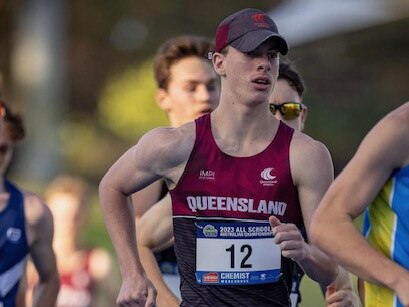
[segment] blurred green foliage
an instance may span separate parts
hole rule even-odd
[[[300,306],[301,307],[323,307],[325,306],[325,302],[320,288],[318,284],[312,280],[307,276],[305,276],[302,280],[300,288],[302,300]]]
[[[136,141],[141,134],[155,127],[166,125],[167,122],[165,113],[159,109],[154,99],[154,95],[156,86],[154,80],[152,68],[152,60],[150,59],[140,65],[137,69],[132,67],[127,69],[122,73],[110,78],[102,91],[98,107],[99,120],[101,125],[106,127],[112,131],[118,136],[129,141]]]
[[[319,285],[308,277],[304,277],[301,284],[301,291],[302,301],[299,307],[325,307],[325,301]],[[357,287],[357,279],[355,275],[350,275],[354,293],[358,296]]]
[[[89,217],[82,233],[81,242],[84,246],[89,247],[100,247],[104,248],[114,255],[113,247],[106,230],[105,226],[100,209],[98,195],[96,190],[94,190],[90,198],[88,215]]]
[[[71,116],[61,123],[59,134],[61,147],[59,149],[65,162],[61,171],[63,173],[75,174],[84,177],[92,184],[96,186],[99,182],[103,175],[108,169],[109,165],[113,163],[129,146],[129,142],[125,142],[116,135],[97,125],[93,119],[86,116]]]

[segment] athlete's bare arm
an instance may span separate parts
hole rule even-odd
[[[171,199],[169,194],[168,194],[145,213],[139,221],[137,234],[138,250],[142,264],[148,277],[152,282],[157,290],[157,306],[180,306],[180,301],[167,286],[162,277],[161,272],[154,255],[154,252],[159,252],[173,245],[174,241],[173,232],[173,224],[171,204]]]
[[[53,230],[53,221],[51,213],[46,205],[34,194],[26,192],[24,195],[24,200],[26,221],[27,233],[29,245],[29,252],[33,263],[38,273],[39,280],[34,289],[33,298],[33,306],[54,306],[57,296],[59,288],[59,277],[56,264],[56,260],[54,252],[52,248]]]
[[[113,243],[119,263],[123,280],[122,286],[117,300],[118,304],[133,302],[152,307],[155,303],[156,291],[146,276],[139,259],[136,243],[135,226],[133,211],[128,201],[129,195],[164,177],[170,189],[176,184],[180,177],[193,147],[195,135],[195,126],[193,122],[178,128],[157,128],[145,134],[137,144],[131,148],[113,164],[102,180],[99,188],[101,208],[109,234]]]
[[[174,241],[173,231],[173,227],[171,201],[171,196],[168,194],[146,212],[146,218],[145,215],[140,219],[137,236],[138,242],[138,246],[146,246],[153,252],[160,252],[173,245]]]
[[[330,255],[352,272],[370,281],[380,283],[396,292],[401,301],[405,306],[409,306],[409,272],[386,257],[375,251],[353,225],[352,220],[363,212],[365,208],[375,197],[394,169],[400,168],[409,164],[409,104],[408,102],[388,115],[375,126],[364,139],[353,158],[331,187],[321,203],[314,217],[311,240]]]
[[[294,183],[297,187],[305,227],[308,236],[312,216],[320,200],[331,183],[333,179],[333,167],[330,155],[328,151],[324,145],[301,133],[295,132],[290,147],[290,165]],[[328,285],[334,281],[338,273],[338,266],[325,254],[315,247],[305,242],[300,232],[294,224],[280,224],[275,216],[269,218],[272,225],[276,243],[279,243],[283,256],[290,258],[299,263],[307,275],[314,280],[324,285]]]

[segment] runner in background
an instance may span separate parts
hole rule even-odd
[[[45,192],[46,202],[54,218],[54,234],[53,246],[57,259],[57,264],[61,286],[57,299],[56,307],[79,307],[102,306],[112,306],[115,302],[115,287],[113,282],[109,283],[108,279],[112,279],[112,261],[107,251],[101,248],[89,248],[81,246],[80,239],[81,232],[88,218],[90,189],[88,183],[78,176],[61,175],[54,178],[49,184]],[[28,274],[29,285],[32,285],[37,278],[33,271],[29,269]],[[28,294],[28,303],[31,298]]]
[[[408,224],[409,192],[409,101],[391,112],[378,122],[365,137],[354,156],[330,188],[321,202],[313,220],[311,240],[349,270],[365,280],[364,291],[365,306],[383,307],[396,306],[409,306],[409,229]],[[365,211],[365,219],[364,238],[354,226],[353,220]]]
[[[59,288],[59,282],[55,256],[52,246],[53,232],[53,220],[49,209],[39,197],[32,193],[21,189],[6,178],[6,171],[12,159],[15,144],[24,138],[25,130],[22,118],[19,114],[13,112],[4,102],[0,100],[0,307],[24,306],[24,299],[26,287],[24,276],[28,255],[33,260],[34,267],[40,278],[34,286],[32,306],[54,306]]]

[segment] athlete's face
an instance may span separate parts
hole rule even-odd
[[[283,103],[290,102],[295,102],[300,103],[302,102],[300,97],[296,90],[292,87],[287,80],[283,79],[278,79],[269,100],[269,104],[279,105]],[[298,117],[294,119],[290,120],[285,120],[279,111],[276,111],[275,114],[276,118],[282,121],[294,129],[298,131],[303,131],[305,122],[307,115],[307,108],[304,108]]]
[[[244,53],[230,46],[226,54],[216,53],[213,58],[213,63],[215,68],[222,78],[223,85],[223,89],[228,91],[227,95],[236,102],[241,101],[246,104],[265,104],[268,100],[278,76],[278,54],[276,46],[273,41],[266,41],[259,46],[254,50],[250,52]]]
[[[193,120],[202,115],[215,109],[218,103],[219,95],[219,83],[218,78],[210,62],[196,56],[192,56],[183,59],[175,63],[171,68],[171,78],[167,89],[159,89],[156,96],[159,106],[167,112],[170,122],[172,126],[179,126]]]
[[[0,175],[3,177],[9,165],[13,155],[14,147],[14,143],[10,137],[7,127],[8,124],[2,119],[0,121]]]
[[[53,215],[56,235],[60,236],[62,232],[63,233],[72,233],[81,225],[84,220],[86,213],[84,209],[81,205],[79,198],[75,195],[71,193],[63,192],[56,192],[47,197],[47,203]]]

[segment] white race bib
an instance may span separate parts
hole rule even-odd
[[[243,285],[269,283],[275,282],[279,280],[281,273],[281,251],[278,245],[274,243],[271,228],[268,222],[251,222],[221,223],[209,221],[197,222],[196,259],[196,279],[198,284],[225,285]]]

